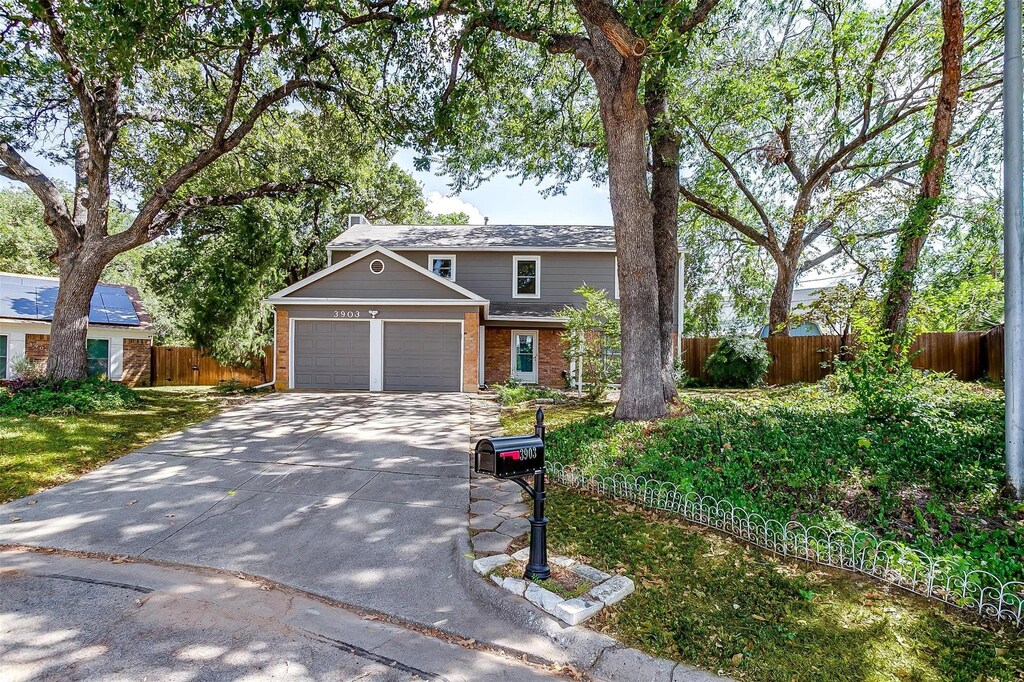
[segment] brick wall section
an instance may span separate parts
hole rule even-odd
[[[484,355],[485,365],[484,375],[486,384],[494,384],[504,382],[509,376],[511,364],[511,330],[491,327],[485,327],[485,351]]]
[[[144,386],[150,384],[151,376],[151,339],[143,339],[125,338],[123,342],[122,365],[122,377],[121,382],[132,386]]]
[[[48,352],[49,334],[26,334],[25,339],[25,354],[26,358],[34,363],[39,363],[45,366],[48,356]]]
[[[541,385],[556,388],[563,388],[565,384],[565,379],[561,373],[568,370],[568,363],[565,358],[561,339],[562,329],[540,329],[538,335],[538,380]]]
[[[545,386],[559,388],[565,387],[565,380],[562,375],[563,370],[568,372],[568,364],[564,356],[561,339],[562,329],[539,329],[538,334],[538,382]],[[511,329],[503,328],[487,327],[485,335],[485,383],[492,384],[504,382],[511,372]]]
[[[288,312],[281,310],[276,310],[276,339],[277,349],[275,363],[275,390],[286,390],[288,387],[288,353],[290,345],[289,333]]]
[[[477,392],[479,388],[479,376],[478,372],[479,362],[479,312],[466,312],[464,316],[463,361],[462,391],[467,392]]]

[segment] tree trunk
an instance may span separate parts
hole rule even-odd
[[[647,82],[645,104],[648,121],[648,133],[652,154],[651,193],[653,208],[653,228],[656,263],[661,350],[661,367],[664,398],[669,403],[677,398],[675,379],[674,344],[678,342],[676,332],[678,266],[679,154],[680,136],[673,128],[669,119],[667,99],[661,79],[656,75]]]
[[[893,352],[904,345],[915,276],[920,256],[932,226],[941,198],[944,175],[955,111],[958,103],[964,45],[964,24],[961,0],[942,0],[942,15],[944,39],[942,47],[942,70],[929,148],[923,163],[922,181],[918,197],[907,218],[898,231],[896,261],[888,279],[883,306],[884,329],[888,332]]]
[[[595,78],[600,96],[600,112],[607,143],[610,199],[615,230],[619,280],[622,359],[622,387],[614,415],[620,419],[651,419],[666,414],[661,363],[661,342],[659,318],[658,283],[653,227],[653,209],[647,186],[646,114],[637,97],[640,69],[640,59],[622,59],[618,67]]]
[[[777,275],[769,305],[769,336],[790,336],[789,318],[797,274],[796,264],[785,258],[776,258]]]
[[[105,263],[80,256],[61,258],[59,269],[59,288],[52,321],[48,349],[46,376],[49,381],[61,381],[71,379],[84,379],[87,375],[86,343],[91,299]],[[83,253],[84,248],[77,253]]]

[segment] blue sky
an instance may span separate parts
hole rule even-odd
[[[462,211],[470,215],[470,223],[481,223],[484,216],[493,224],[612,224],[607,185],[596,186],[586,180],[568,186],[565,194],[545,198],[541,193],[542,187],[532,183],[520,184],[520,180],[500,176],[492,178],[475,190],[463,192],[457,197],[450,196],[449,179],[443,176],[413,170],[413,153],[401,150],[395,157],[396,162],[411,173],[423,186],[428,200],[428,209],[436,213]]]

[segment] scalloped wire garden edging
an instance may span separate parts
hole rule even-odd
[[[995,575],[983,570],[964,571],[950,558],[934,558],[923,552],[888,540],[881,540],[867,531],[828,530],[818,525],[806,526],[794,520],[785,524],[748,511],[731,503],[693,492],[683,492],[675,484],[624,474],[588,476],[560,463],[550,462],[545,466],[553,480],[569,487],[635,502],[644,507],[676,514],[691,522],[729,534],[777,554],[868,575],[908,591],[999,621],[1008,621],[1020,626],[1024,620],[1024,581],[1001,582]]]

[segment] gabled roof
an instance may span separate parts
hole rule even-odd
[[[413,271],[417,274],[438,284],[452,293],[446,300],[457,299],[469,304],[478,303],[487,303],[485,299],[474,293],[393,252],[379,245],[369,247],[302,280],[271,295],[266,301],[273,303],[286,303],[305,302],[301,290],[310,285],[375,254],[384,256]],[[376,298],[373,300],[388,301],[388,298]]]
[[[329,244],[328,250],[362,249],[376,244],[391,249],[414,249],[455,251],[464,250],[548,250],[615,251],[614,227],[606,225],[378,225],[365,223],[353,225]]]
[[[57,278],[9,273],[0,273],[0,318],[43,321],[51,321],[60,283]],[[150,319],[142,307],[137,290],[130,286],[101,283],[95,288],[90,304],[89,323],[130,327],[150,328]]]

